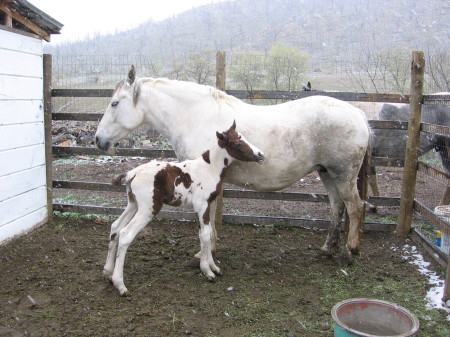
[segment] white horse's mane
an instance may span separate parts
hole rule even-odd
[[[230,95],[225,92],[217,89],[209,85],[197,84],[199,83],[185,81],[173,80],[165,78],[156,78],[144,77],[138,79],[138,83],[135,85],[140,86],[147,82],[152,85],[165,84],[175,85],[181,88],[180,90],[187,91],[191,93],[196,92],[202,95],[210,95],[220,106],[223,102],[232,105],[242,101]]]

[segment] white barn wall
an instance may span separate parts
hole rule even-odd
[[[46,177],[45,160],[43,94],[42,40],[4,30],[0,30],[0,187],[0,242],[28,230],[37,225],[47,221]]]

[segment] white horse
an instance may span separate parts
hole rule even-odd
[[[99,124],[96,134],[97,148],[107,151],[119,140],[143,124],[149,124],[169,139],[179,160],[198,158],[215,140],[215,130],[223,130],[236,119],[239,132],[245,134],[248,140],[263,150],[266,158],[264,165],[256,166],[243,162],[235,162],[228,172],[225,182],[255,190],[264,191],[280,190],[291,185],[312,171],[317,171],[328,193],[332,212],[332,221],[326,241],[321,250],[327,254],[333,254],[339,240],[339,224],[346,208],[349,218],[349,229],[345,254],[350,257],[360,249],[360,226],[365,207],[357,191],[358,174],[369,146],[370,129],[362,111],[345,102],[324,96],[314,96],[271,106],[256,106],[247,104],[242,101],[212,87],[188,82],[164,79],[136,78],[135,70],[132,66],[126,79],[118,83],[108,106]],[[216,233],[213,229],[212,248],[215,253]],[[214,219],[215,207],[211,206],[211,219]]]

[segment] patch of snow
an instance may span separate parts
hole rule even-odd
[[[412,264],[416,265],[420,273],[427,277],[428,283],[433,286],[429,290],[426,296],[427,306],[430,309],[441,309],[445,311],[449,314],[446,319],[450,321],[450,307],[446,305],[443,300],[443,297],[445,281],[440,278],[435,272],[428,269],[431,263],[424,260],[423,255],[419,253],[416,246],[405,245],[401,251],[403,259],[408,260]],[[391,249],[398,252],[399,248],[393,247],[392,246]]]

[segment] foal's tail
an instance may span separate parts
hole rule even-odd
[[[121,185],[126,183],[126,177],[128,173],[123,173],[114,177],[111,182],[113,186],[114,185]]]

